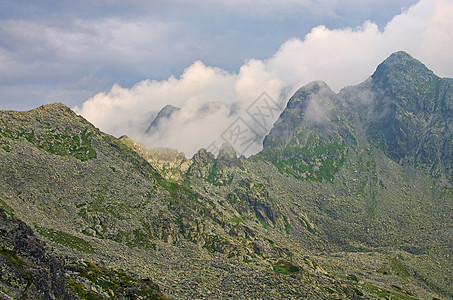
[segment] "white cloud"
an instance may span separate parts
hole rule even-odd
[[[252,60],[240,68],[239,74],[232,74],[218,68],[207,67],[199,60],[186,69],[180,78],[171,77],[163,81],[151,81],[147,80],[140,82],[130,89],[124,88],[116,85],[107,93],[101,93],[86,101],[81,108],[75,108],[76,111],[92,122],[102,130],[117,136],[125,134],[144,142],[150,147],[165,146],[179,149],[192,156],[199,148],[206,147],[212,142],[219,138],[220,134],[265,90],[273,99],[280,99],[281,81],[266,70],[263,62]],[[168,122],[161,125],[161,133],[151,136],[145,136],[144,133],[156,112],[168,104],[182,108],[180,112]]]
[[[193,64],[184,71],[180,78],[172,77],[162,81],[143,81],[128,90],[116,85],[107,93],[101,93],[86,101],[77,111],[105,131],[118,136],[124,134],[145,142],[149,147],[162,146],[169,146],[185,152],[190,156],[200,148],[209,145],[213,140],[218,140],[225,129],[240,116],[253,125],[253,129],[262,134],[263,130],[247,116],[246,109],[264,90],[281,105],[288,100],[288,96],[301,86],[313,80],[324,80],[335,92],[345,86],[359,83],[372,74],[378,64],[394,51],[405,50],[425,63],[439,75],[453,77],[453,22],[453,2],[445,0],[424,0],[392,19],[382,32],[373,22],[366,22],[358,28],[329,29],[324,26],[314,27],[303,40],[295,38],[285,42],[274,55],[266,60],[248,60],[237,73],[230,73],[218,68],[209,67],[198,61]],[[166,104],[171,104],[183,109],[160,128],[165,134],[145,138],[143,134],[152,116]],[[211,102],[220,103],[219,108],[210,114],[200,115],[200,110]],[[247,154],[259,151],[260,145],[258,141],[252,146]]]

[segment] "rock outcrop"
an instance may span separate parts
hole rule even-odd
[[[16,219],[12,219],[7,216],[4,210],[0,209],[0,298],[7,299],[77,299],[66,286],[66,281],[65,272],[61,262],[52,255],[48,254],[44,248],[44,244],[34,234],[31,228],[24,223]]]

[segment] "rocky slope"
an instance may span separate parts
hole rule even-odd
[[[76,260],[63,262],[45,250],[45,243],[37,238],[29,226],[17,219],[10,219],[1,208],[0,211],[0,299],[75,299],[79,298],[90,299],[96,298],[135,299],[166,299],[150,279],[141,279],[129,275],[122,271],[108,269],[83,260]]]
[[[5,299],[28,299],[35,298],[42,299],[76,299],[66,286],[66,280],[61,262],[55,258],[47,254],[42,244],[34,235],[30,227],[20,221],[9,219],[3,210],[0,209],[0,279],[0,298]]]
[[[438,78],[419,62],[404,53],[396,53],[379,66],[373,76],[361,85],[347,88],[335,95],[324,82],[314,82],[300,89],[289,101],[287,107],[265,140],[263,151],[250,159],[238,158],[229,144],[223,145],[217,158],[202,148],[191,160],[169,149],[149,150],[125,137],[118,139],[103,133],[61,104],[47,105],[28,112],[0,112],[0,161],[4,167],[0,169],[0,205],[8,214],[24,221],[46,242],[49,250],[68,260],[70,275],[85,277],[95,270],[99,275],[83,287],[93,286],[98,297],[108,297],[108,288],[101,281],[130,276],[128,294],[139,295],[136,289],[149,283],[138,278],[153,278],[148,291],[156,291],[155,284],[171,299],[211,298],[314,299],[364,299],[384,297],[395,299],[426,299],[452,297],[453,222],[451,177],[449,160],[451,156],[450,115],[437,106],[449,107],[452,81]]]

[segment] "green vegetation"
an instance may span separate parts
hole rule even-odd
[[[147,233],[146,230],[137,228],[132,230],[131,232],[123,231],[119,232],[113,239],[115,241],[119,243],[123,243],[130,248],[155,249],[155,245],[152,243],[153,237]]]
[[[7,204],[2,200],[0,198],[0,208],[4,210],[10,217],[14,218],[14,210]]]
[[[60,231],[42,227],[35,224],[35,228],[40,235],[56,243],[73,249],[81,252],[88,253],[95,253],[94,249],[88,242],[83,239],[70,234],[65,232]]]
[[[244,223],[244,222],[243,218],[235,216],[233,217],[228,221],[231,223],[239,224]]]
[[[298,273],[300,269],[299,267],[287,261],[283,260],[280,260],[273,264],[273,268],[274,272],[280,273],[288,275]]]
[[[390,299],[395,300],[416,300],[419,299],[413,296],[414,295],[409,295],[406,291],[400,290],[400,291],[404,293],[399,293],[383,289],[367,282],[365,282],[360,284],[365,291],[371,294],[373,294],[380,298]]]
[[[0,249],[0,256],[4,258],[13,264],[15,268],[19,271],[20,277],[25,280],[27,288],[33,281],[33,276],[31,272],[27,270],[30,266],[24,261],[18,257],[17,252],[13,250],[4,249]],[[0,290],[1,292],[1,284],[3,280],[12,280],[12,285],[20,286],[19,280],[12,274],[11,274],[2,268],[0,271]],[[0,292],[0,297],[1,299],[2,294]],[[8,299],[13,299],[11,298],[5,298]],[[26,288],[25,286],[22,288]]]
[[[0,140],[0,148],[4,150],[5,152],[9,153],[11,152],[11,148],[9,144],[6,140],[4,141],[5,140]]]
[[[30,277],[32,276],[30,272],[26,271],[26,269],[28,266],[28,264],[22,260],[17,256],[17,252],[13,250],[4,249],[0,249],[0,254],[9,261],[16,267],[19,272],[21,276],[29,282],[31,282],[32,278]]]
[[[385,256],[389,259],[393,272],[398,276],[405,280],[407,280],[407,278],[411,276],[410,274],[404,266],[395,258],[388,255]]]
[[[332,181],[335,175],[344,163],[345,156],[347,152],[347,147],[344,143],[338,144],[328,142],[311,134],[303,139],[312,139],[316,141],[306,146],[301,146],[299,140],[295,140],[282,149],[269,149],[264,151],[263,155],[269,158],[273,164],[277,167],[280,172],[289,174],[300,180],[308,180],[322,182],[323,180],[328,181]]]
[[[280,211],[280,213],[284,220],[285,228],[285,232],[289,235],[291,230],[291,226],[292,227],[290,223],[288,222],[288,218],[282,213]]]
[[[267,224],[266,223],[264,219],[259,212],[255,211],[255,216],[259,223],[266,229],[270,226]]]
[[[86,204],[86,207],[82,208],[79,212],[79,216],[85,216],[89,212],[99,212],[106,213],[113,216],[117,219],[122,220],[124,219],[122,214],[126,212],[126,213],[131,211],[129,206],[123,202],[107,199],[106,196],[108,193],[101,190],[94,191],[90,194],[92,201]],[[109,188],[104,186],[103,190],[107,190]]]
[[[348,87],[338,94],[331,93],[321,84],[308,86],[292,100],[266,139],[264,151],[251,159],[242,158],[237,161],[228,151],[216,159],[212,154],[201,151],[190,160],[177,153],[164,151],[159,158],[132,140],[127,143],[100,132],[82,119],[61,108],[57,111],[40,110],[32,113],[2,112],[0,118],[1,199],[0,207],[33,224],[54,224],[34,228],[47,240],[64,246],[55,248],[59,255],[74,255],[75,248],[81,259],[99,261],[106,267],[121,266],[142,276],[154,276],[174,298],[282,298],[286,299],[303,298],[315,290],[319,298],[372,298],[411,299],[416,295],[430,298],[452,292],[451,258],[449,247],[452,192],[449,181],[453,164],[450,154],[452,117],[448,106],[453,94],[451,83],[425,84],[421,89],[412,85],[428,76],[422,72],[393,73],[381,68],[375,78],[355,87]],[[83,263],[82,269],[75,267],[67,283],[80,298],[94,299],[102,297],[127,298],[124,293],[139,293],[133,280],[125,279],[116,272]],[[324,112],[317,121],[304,113],[312,101],[318,101]],[[12,253],[4,253],[20,265]],[[426,87],[427,95],[418,97]]]
[[[1,119],[0,126],[0,136],[14,140],[25,140],[32,144],[36,147],[49,153],[61,156],[73,156],[81,161],[85,161],[96,158],[96,152],[91,143],[91,137],[94,133],[87,128],[75,135],[71,135],[68,131],[59,132],[55,129],[50,127],[44,127],[39,130],[31,129],[26,129],[19,127],[11,128],[5,120]],[[6,145],[2,148],[9,153],[10,147]]]
[[[87,261],[84,261],[79,263],[70,265],[67,268],[73,272],[76,272],[77,276],[69,277],[67,281],[67,287],[80,299],[105,299],[105,294],[116,299],[122,297],[136,299],[166,299],[157,288],[153,285],[151,281],[147,279],[140,279],[134,278],[122,271],[108,269],[103,267],[97,266]],[[86,282],[89,282],[92,288],[88,288]]]
[[[206,241],[203,247],[204,248],[211,253],[221,252],[219,248],[218,248],[221,243],[222,243],[222,239],[219,237],[214,235],[208,234],[207,234],[205,238],[205,242]]]
[[[231,184],[233,177],[230,176],[228,182],[226,183],[221,182],[217,180],[218,175],[217,168],[217,161],[215,161],[210,172],[206,178],[204,179],[208,182],[214,185],[215,186],[225,186]]]

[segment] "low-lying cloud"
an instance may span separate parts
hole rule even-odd
[[[371,75],[378,64],[395,51],[404,50],[423,62],[440,76],[453,77],[453,22],[453,2],[445,0],[423,0],[416,5],[392,19],[382,31],[373,22],[366,22],[358,28],[329,29],[324,26],[315,27],[302,39],[291,39],[284,43],[274,55],[265,60],[252,59],[245,62],[236,74],[218,68],[207,66],[198,60],[186,68],[180,77],[173,77],[160,81],[143,80],[129,89],[115,84],[109,92],[97,94],[75,110],[101,129],[116,136],[127,135],[151,147],[161,146],[175,148],[191,156],[201,147],[219,146],[228,134],[227,130],[249,129],[256,137],[241,154],[250,155],[260,150],[262,139],[271,126],[264,126],[254,119],[250,109],[265,91],[269,101],[281,110],[288,99],[296,89],[314,80],[324,80],[336,93],[342,87],[359,83]],[[159,126],[159,133],[145,135],[145,131],[159,110],[168,104],[182,108]]]

